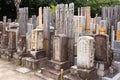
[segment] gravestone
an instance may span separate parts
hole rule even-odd
[[[28,17],[28,8],[20,8],[19,11],[19,36],[25,36],[27,31],[27,27]]]
[[[22,59],[22,66],[29,68],[29,69],[36,70],[42,67],[46,64],[47,60],[47,58],[45,52],[43,48],[43,30],[41,29],[35,29],[31,30],[31,37],[28,33],[28,37],[27,40],[29,40],[28,49],[30,46],[29,52],[28,50],[29,55],[23,58]]]
[[[61,34],[57,35],[56,35],[53,40],[53,58],[55,61],[59,61],[62,62],[68,60],[68,56],[67,49],[68,45],[67,44],[68,39],[65,35]]]
[[[113,58],[113,53],[111,49],[110,48],[109,43],[109,39],[108,35],[95,35],[95,42],[96,40],[95,45],[95,57],[96,65],[98,69],[98,75],[102,76],[106,75],[109,71],[109,66],[110,68]]]
[[[95,41],[93,37],[89,36],[82,36],[78,38],[77,45],[77,65],[72,66],[70,70],[70,74],[68,74],[64,76],[64,80],[96,80],[98,79],[96,74],[96,70],[94,64],[94,60],[95,46]]]
[[[54,36],[53,43],[53,58],[51,60],[50,59],[46,65],[46,67],[42,69],[42,74],[47,75],[47,77],[50,77],[56,80],[59,80],[60,78],[61,73],[60,72],[62,68],[64,70],[63,74],[64,72],[66,75],[66,73],[70,67],[70,63],[68,59],[68,54],[67,50],[68,44],[68,37],[65,36],[67,35],[62,34],[58,34]]]
[[[27,26],[28,24],[27,28],[28,30],[26,34],[27,46],[27,50],[29,51],[31,47],[31,40],[32,36],[33,24],[28,23]]]
[[[32,31],[32,37],[31,46],[31,50],[35,50],[36,51],[44,49],[43,48],[43,30],[41,29],[35,29],[33,30]]]
[[[83,68],[87,69],[88,68],[92,68],[94,65],[94,50],[95,52],[94,43],[95,41],[93,40],[95,39],[89,36],[82,36],[81,38],[80,36],[77,42],[77,66]]]

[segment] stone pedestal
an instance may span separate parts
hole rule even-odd
[[[41,69],[39,68],[44,67],[48,59],[47,58],[46,56],[45,58],[46,55],[44,50],[40,50],[38,51],[30,51],[29,55],[31,56],[29,56],[23,57],[22,60],[22,66],[26,67],[32,70]]]
[[[61,69],[65,70],[70,68],[70,64],[69,61],[60,62],[52,60],[47,61],[49,62],[49,67],[55,69],[53,70],[57,70],[60,71]]]
[[[32,70],[36,70],[41,68],[45,66],[47,63],[47,59],[48,61],[47,57],[46,57],[39,59],[34,59],[31,57],[26,57],[22,58],[22,66],[23,66]]]
[[[48,77],[52,78],[56,80],[60,80],[61,76],[61,69],[65,70],[64,71],[63,74],[65,74],[70,71],[68,69],[70,68],[70,64],[68,60],[68,51],[67,53],[68,42],[67,44],[68,39],[65,35],[61,34],[54,36],[53,43],[53,59],[48,61],[47,65],[45,66],[47,67],[42,68],[41,73],[42,74],[46,75]]]
[[[87,69],[78,68],[77,66],[72,66],[70,70],[70,74],[64,75],[64,80],[99,80],[98,76],[97,78],[96,69],[95,68]]]

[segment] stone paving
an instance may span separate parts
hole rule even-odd
[[[34,75],[34,72],[22,73],[16,71],[16,67],[17,69],[18,67],[11,63],[7,61],[6,61],[0,59],[0,80],[44,80],[42,79],[41,78]]]

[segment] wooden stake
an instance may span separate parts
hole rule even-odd
[[[90,32],[90,7],[86,7],[86,34],[89,34]]]
[[[40,7],[39,10],[39,29],[43,29],[42,24],[42,7]]]

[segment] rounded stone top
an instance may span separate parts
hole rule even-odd
[[[93,37],[89,36],[83,36],[79,37],[79,39],[95,39]]]

